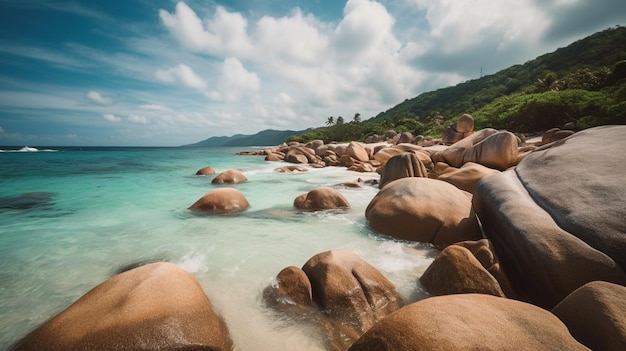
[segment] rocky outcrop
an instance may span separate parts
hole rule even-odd
[[[369,224],[372,228],[380,233],[400,239],[434,244],[440,248],[457,242],[469,240],[477,240],[482,238],[472,207],[471,201],[468,194],[445,182],[426,178],[417,178],[413,177],[399,179],[388,184],[377,193],[368,206],[365,214]]]
[[[476,132],[452,145],[448,148],[440,152],[433,154],[432,158],[435,163],[440,162],[444,162],[454,167],[458,168],[468,162],[472,162],[480,164],[490,168],[501,170],[507,169],[517,164],[520,158],[518,146],[518,139],[514,134],[507,131],[498,132],[497,130],[487,128]]]
[[[239,170],[227,170],[217,175],[212,181],[213,184],[236,184],[246,182],[247,178]]]
[[[622,152],[626,147],[623,136],[626,132],[626,126],[597,127],[583,131],[530,154],[515,169],[486,178],[479,183],[474,198],[474,204],[486,234],[492,242],[501,264],[516,292],[523,294],[534,303],[548,309],[553,307],[573,291],[591,281],[601,280],[625,285],[626,247],[626,209],[623,205],[626,194],[626,168],[626,154]],[[588,171],[580,171],[583,164]]]
[[[235,188],[219,188],[211,191],[206,194],[189,207],[189,209],[198,212],[213,214],[220,214],[235,213],[243,211],[249,207],[249,203],[243,194]]]
[[[417,157],[414,153],[406,153],[391,157],[385,164],[382,169],[379,187],[381,188],[385,185],[395,180],[408,177],[428,177],[428,171],[424,165]]]
[[[447,145],[450,145],[455,143],[472,134],[474,130],[474,120],[472,116],[468,114],[463,114],[458,120],[449,126],[443,131],[442,136],[442,142]]]
[[[195,175],[205,176],[208,175],[213,175],[216,173],[213,167],[209,166],[202,168],[195,173]]]
[[[391,283],[375,268],[354,254],[346,251],[330,251],[314,255],[300,270],[295,267],[289,267],[279,273],[276,282],[264,290],[265,301],[271,306],[294,317],[305,315],[311,316],[312,322],[318,325],[325,336],[329,349],[336,351],[345,350],[366,331],[390,313],[402,306],[402,300]],[[310,315],[315,310],[317,314]]]
[[[596,281],[587,284],[576,290],[557,305],[552,311],[555,315],[563,321],[575,338],[593,350],[626,350],[626,287],[602,281]]]
[[[345,208],[349,208],[350,204],[338,190],[328,187],[321,187],[312,190],[307,193],[299,195],[294,201],[294,207],[306,211],[317,211],[334,209]]]
[[[33,350],[206,350],[226,351],[232,349],[232,343],[224,322],[215,312],[199,284],[189,273],[175,265],[161,262],[147,265],[117,275],[94,288],[73,304],[32,333],[16,350],[24,351]]]
[[[416,350],[508,350],[512,349],[527,350],[588,350],[585,346],[576,341],[562,322],[549,312],[530,304],[514,300],[482,294],[460,294],[428,298],[404,307],[390,315],[369,330],[349,348],[349,351],[393,351]]]

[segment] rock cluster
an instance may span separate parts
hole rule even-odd
[[[278,274],[275,283],[266,288],[263,295],[267,304],[278,311],[294,318],[304,315],[309,315],[309,322],[319,327],[325,337],[329,349],[335,351],[345,350],[364,333],[389,314],[402,306],[402,300],[392,284],[375,268],[353,253],[345,251],[330,251],[314,255],[301,269],[291,266],[284,269]]]
[[[396,350],[513,349],[544,350],[626,350],[626,181],[626,126],[598,127],[578,132],[550,130],[534,143],[510,132],[487,129],[475,131],[470,115],[465,115],[447,129],[441,141],[392,132],[369,140],[379,144],[325,144],[320,140],[304,144],[296,143],[244,154],[265,155],[267,160],[280,160],[297,164],[279,169],[283,172],[306,171],[307,167],[343,166],[349,169],[380,173],[380,189],[366,208],[365,216],[371,229],[392,238],[429,243],[442,250],[417,282],[433,296],[405,306],[392,283],[370,264],[349,251],[328,251],[315,255],[300,268],[288,265],[263,292],[264,303],[295,322],[312,324],[320,330],[330,351]],[[175,349],[229,350],[232,346],[227,329],[192,276],[172,264],[155,263],[125,272],[101,284],[34,332],[16,348],[20,350]],[[190,209],[212,213],[229,213],[243,210],[249,205],[241,193],[233,188],[216,188],[192,205]],[[293,206],[306,212],[350,207],[348,202],[336,188],[322,187],[296,197]],[[233,183],[242,178],[234,172],[228,173]],[[341,186],[361,186],[361,179],[355,184]]]

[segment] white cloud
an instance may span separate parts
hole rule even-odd
[[[249,93],[257,92],[260,88],[261,82],[258,76],[254,72],[249,72],[237,58],[231,57],[224,60],[221,71],[220,86],[221,91],[209,93],[209,97],[217,98],[222,97],[228,102],[233,102],[238,100],[243,96]]]
[[[148,119],[144,116],[134,114],[130,114],[128,118],[129,122],[137,124],[146,124],[148,123]]]
[[[156,104],[142,104],[144,105],[139,105],[139,108],[143,110],[160,111],[170,111],[168,110],[170,109],[165,106],[160,105]]]
[[[336,51],[354,58],[361,57],[385,48],[386,42],[392,45],[392,49],[397,50],[400,46],[393,36],[392,30],[394,22],[394,18],[389,14],[384,6],[377,2],[368,0],[349,0],[344,9],[344,17],[337,27],[335,31],[333,40]]]
[[[116,116],[113,114],[104,114],[103,117],[106,120],[110,122],[116,123],[121,122],[122,119],[121,118]]]
[[[78,137],[78,135],[76,134],[70,133],[66,135],[66,138],[71,139],[77,139]]]
[[[549,25],[550,21],[537,5],[535,0],[498,1],[482,0],[457,1],[451,0],[430,1],[425,0],[412,0],[418,7],[426,11],[426,18],[430,26],[431,41],[446,52],[458,52],[469,47],[487,42],[502,46],[510,45],[515,42],[532,42],[538,40]]]
[[[163,82],[175,85],[179,84],[188,87],[196,89],[202,89],[206,88],[206,84],[204,80],[197,75],[190,67],[184,64],[180,64],[165,70],[160,70],[156,71],[155,75],[157,79]]]
[[[113,104],[113,99],[109,97],[103,96],[100,92],[93,90],[86,92],[86,99],[91,103],[99,105],[109,105]]]
[[[248,39],[247,30],[247,20],[239,13],[231,13],[220,6],[217,7],[214,15],[206,24],[206,29],[201,20],[191,8],[183,2],[179,2],[176,6],[176,10],[173,15],[164,10],[159,10],[159,15],[163,23],[184,48],[197,52],[205,52],[220,55],[235,55],[242,54],[249,50],[251,45]]]
[[[254,36],[257,49],[257,54],[262,57],[277,59],[279,64],[286,61],[291,62],[313,63],[318,62],[325,55],[328,44],[328,37],[318,29],[321,24],[312,17],[303,15],[301,11],[298,9],[288,17],[276,18],[265,16],[260,19],[257,24]]]

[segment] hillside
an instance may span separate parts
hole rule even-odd
[[[227,136],[211,137],[197,143],[181,146],[184,147],[219,147],[242,146],[262,146],[277,145],[282,143],[290,136],[303,133],[305,131],[297,131],[289,130],[283,131],[268,129],[252,135],[247,135],[237,134],[229,137]]]
[[[626,45],[626,27],[618,26],[594,34],[555,51],[484,77],[464,82],[454,86],[427,92],[401,103],[369,120],[321,127],[289,139],[299,141],[318,139],[328,141],[362,140],[373,134],[383,134],[386,129],[394,129],[399,132],[409,131],[415,135],[422,134],[438,135],[450,123],[464,113],[471,113],[474,117],[478,128],[490,127],[514,130],[520,132],[535,132],[573,122],[581,129],[604,124],[626,124]]]

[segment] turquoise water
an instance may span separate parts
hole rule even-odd
[[[394,241],[378,236],[368,228],[364,215],[366,206],[379,189],[372,187],[339,189],[352,205],[351,210],[307,213],[296,211],[292,206],[294,198],[316,187],[355,181],[359,178],[378,179],[377,173],[354,173],[338,167],[312,169],[305,173],[284,174],[273,170],[285,163],[264,161],[263,157],[234,155],[243,148],[186,149],[180,148],[72,148],[46,152],[0,152],[0,317],[0,349],[4,349],[65,308],[93,287],[115,274],[122,267],[144,261],[170,261],[182,266],[197,278],[217,311],[224,316],[238,350],[320,350],[318,339],[299,326],[290,325],[265,309],[259,295],[282,268],[290,265],[301,266],[314,254],[333,249],[342,249],[354,252],[376,267],[393,282],[406,300],[413,301],[425,295],[417,279],[430,263],[435,252],[428,246]],[[210,177],[196,177],[194,172],[205,166],[212,166],[218,173],[227,169],[238,169],[247,176],[248,182],[234,186],[246,196],[252,207],[240,214],[221,216],[196,216],[186,209],[206,192],[215,188]]]

